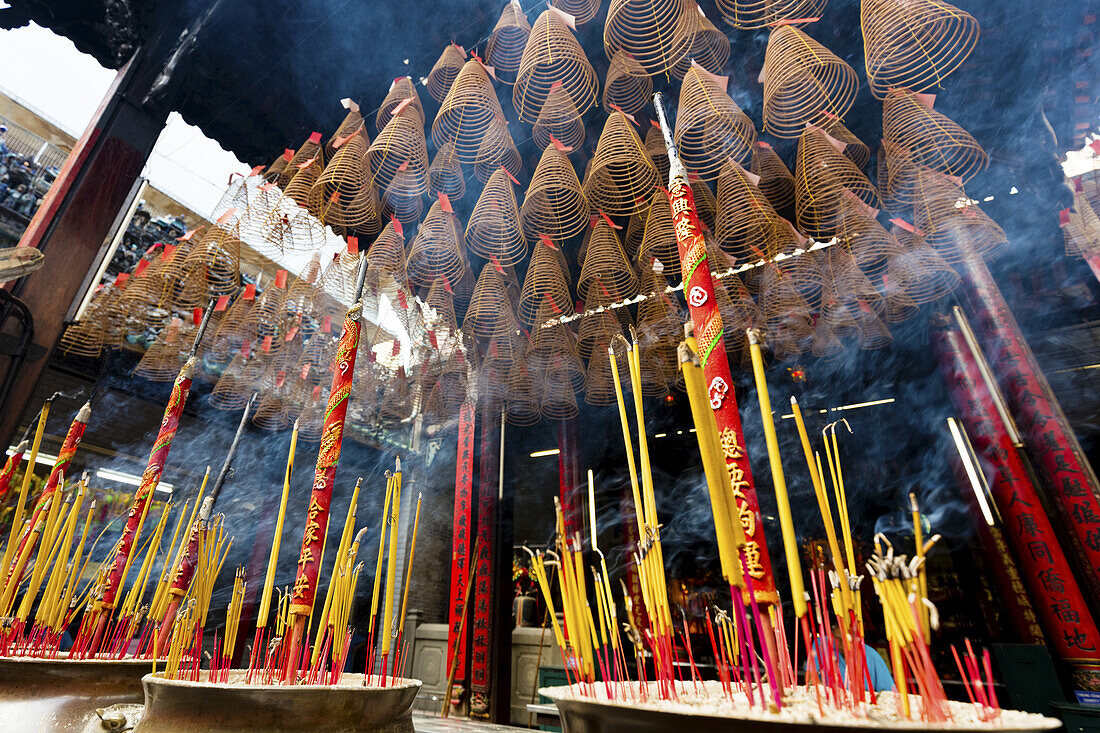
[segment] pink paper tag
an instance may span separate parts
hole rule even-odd
[[[320,132],[315,131],[311,133],[311,134],[308,140],[310,143],[317,144],[321,143],[322,135]]]
[[[510,171],[502,165],[499,170],[503,170],[510,180],[516,185],[520,185],[519,181],[515,177]]]
[[[216,221],[217,224],[222,225],[226,224],[229,220],[236,212],[236,208],[230,208],[221,215]]]
[[[558,247],[554,244],[552,240],[548,235],[544,234],[540,234],[539,237],[543,244],[554,251],[558,251]]]
[[[400,221],[396,217],[395,215],[391,215],[391,221],[394,232],[399,236],[403,238],[403,227]]]
[[[332,326],[332,319],[330,315],[325,315],[322,320],[322,325],[321,330],[325,333],[330,333]]]
[[[289,342],[293,341],[299,330],[298,326],[294,326],[288,330],[285,337],[285,341]]]
[[[305,362],[302,366],[300,374],[300,377],[303,381],[307,379],[311,369],[311,362]]]
[[[614,223],[606,213],[601,210],[599,214],[603,219],[606,224],[613,229],[617,230],[621,230],[623,228],[621,226]]]
[[[551,134],[550,138],[552,145],[560,152],[564,153],[568,153],[572,151],[574,147],[565,145],[555,137]]]
[[[249,301],[254,299],[256,294],[256,286],[254,283],[250,283],[245,286],[242,296],[244,300]]]
[[[194,325],[198,325],[201,323],[203,316],[203,308],[199,307],[193,310],[192,316]]]
[[[454,213],[448,196],[444,193],[440,192],[438,196],[441,208],[444,212],[453,214]]]
[[[349,254],[353,255],[357,255],[359,252],[358,238],[354,236],[347,236],[347,250]]]
[[[613,104],[608,105],[614,110],[618,112],[631,121],[632,123],[637,124],[637,121],[634,116],[623,111],[619,105]]]
[[[565,12],[558,8],[553,6],[548,1],[547,5],[549,10],[555,14],[564,22],[569,26],[571,30],[576,31],[576,23],[575,16]]]
[[[407,97],[400,102],[391,112],[391,116],[395,116],[401,113],[413,101],[413,97]]]

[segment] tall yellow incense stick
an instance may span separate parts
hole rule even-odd
[[[919,595],[918,609],[920,613],[921,624],[925,639],[930,639],[930,619],[928,610],[923,601],[927,598],[927,578],[923,562],[925,557],[923,535],[919,506],[914,493],[910,493],[909,498],[914,529],[915,549],[915,556],[920,559],[917,571],[917,583]]]
[[[323,606],[318,630],[311,658],[311,665],[315,665],[319,656],[323,642],[325,629],[328,625],[330,609],[335,591],[340,583],[338,574],[343,567],[347,550],[349,549],[356,516],[358,495],[362,482],[361,476],[356,482],[346,515],[345,522],[338,547],[335,555],[332,574],[330,578]]]
[[[616,358],[611,344],[608,344],[608,353],[612,373],[627,459],[627,463],[638,526],[639,541],[645,537],[643,511],[638,477],[624,396]],[[612,344],[616,340],[621,340],[629,351],[629,346],[624,337],[620,334],[613,339]]]
[[[299,424],[296,419],[293,428],[284,479],[283,489],[268,564],[258,617],[257,626],[261,628],[266,627],[270,609],[271,595],[274,584],[274,580],[286,511],[289,489],[293,471],[294,458],[298,436]]]
[[[386,518],[389,512],[389,508],[393,493],[395,478],[391,473],[387,478],[387,486],[380,526],[380,536],[372,594],[370,617],[370,625],[371,633],[375,632],[379,594],[381,585],[383,564],[386,539]],[[367,652],[373,654],[373,648]]]
[[[396,572],[396,552],[399,524],[402,473],[399,457],[396,466],[393,495],[390,506],[387,578],[384,604],[383,631],[380,650],[383,658],[387,656],[390,650],[391,642],[391,631],[394,597],[394,588]]]
[[[26,499],[30,484],[35,470],[37,458],[51,404],[52,397],[44,403],[40,413],[29,459],[26,465],[8,540],[0,567],[0,572],[7,572],[16,546],[16,540],[22,528]]]
[[[411,572],[415,551],[421,505],[422,493],[418,494],[414,520],[413,531],[410,546],[409,557],[404,579],[405,583],[398,622],[398,635],[402,635],[407,606],[409,587],[410,589]]]
[[[781,460],[760,347],[756,330],[749,329],[748,334],[750,352],[774,486],[791,589],[791,595],[796,617],[802,618],[807,611],[802,573],[788,495]]]

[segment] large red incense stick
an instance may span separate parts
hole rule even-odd
[[[360,337],[361,326],[359,322],[362,310],[361,300],[366,270],[365,259],[360,265],[353,306],[346,313],[342,332],[337,350],[332,384],[325,414],[318,457],[297,568],[297,574],[292,593],[290,612],[295,618],[291,632],[288,657],[289,671],[296,668],[299,650],[305,629],[305,623],[312,610],[316,593],[323,545],[328,525],[329,513],[335,474],[341,451],[343,433]],[[288,678],[291,683],[295,679],[291,673]]]
[[[161,478],[191,386],[195,362],[195,352],[205,331],[213,308],[207,307],[191,348],[191,352],[174,382],[159,430],[138,488],[134,496],[121,537],[117,544],[103,588],[102,598],[97,607],[99,613],[90,646],[89,653],[97,653],[106,625],[115,606],[121,583],[140,530],[140,526],[146,509]]]
[[[18,445],[12,455],[8,457],[0,473],[0,503],[4,500],[10,488],[11,479],[14,473],[20,466],[25,452],[29,444],[28,439],[23,439]]]
[[[661,94],[655,94],[654,99],[670,163],[669,194],[685,295],[689,308],[711,406],[714,412],[732,492],[737,504],[747,540],[745,555],[746,573],[753,578],[757,602],[779,603],[767,546],[764,540],[759,505],[749,463],[730,370],[723,340],[723,325],[717,304],[703,235],[686,169],[680,160],[666,119]]]

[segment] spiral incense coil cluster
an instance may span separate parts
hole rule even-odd
[[[714,74],[720,74],[729,58],[731,48],[729,38],[721,31],[703,14],[701,9],[696,4],[696,11],[699,15],[699,24],[690,36],[686,53],[674,66],[671,73],[676,78],[682,80],[689,70],[693,61]]]
[[[342,104],[348,111],[336,130],[325,142],[323,146],[324,159],[329,162],[342,142],[364,127],[364,121],[360,113],[358,105],[349,99],[345,99]]]
[[[750,165],[750,171],[759,177],[758,187],[776,210],[781,210],[793,205],[795,198],[795,182],[794,177],[783,161],[769,144],[759,141],[754,145]]]
[[[465,251],[464,238],[456,216],[442,209],[438,201],[433,203],[409,249],[406,267],[410,281],[419,286],[430,286],[438,277],[444,277],[452,284],[457,283],[469,269]]]
[[[613,104],[628,114],[634,114],[644,109],[651,101],[653,89],[652,79],[647,75],[644,68],[626,51],[619,49],[612,55],[605,79],[602,100],[603,109],[609,113],[613,111]]]
[[[612,0],[607,13],[604,30],[604,46],[607,57],[611,58],[619,49],[631,54],[649,76],[670,72],[685,56],[695,33],[701,26],[702,18],[693,0]]]
[[[723,168],[718,181],[718,213],[714,236],[718,245],[740,263],[771,259],[781,253],[788,253],[798,245],[797,237],[789,222],[778,215],[767,198],[758,187],[753,175],[734,163],[728,162]]]
[[[280,207],[272,210],[261,226],[263,240],[268,247],[278,253],[297,251],[315,251],[326,242],[325,225],[307,211],[300,210],[291,212],[285,208]]]
[[[81,319],[67,326],[60,340],[58,347],[62,353],[73,356],[98,357],[104,349],[118,345],[118,333],[111,333],[112,324],[116,322],[114,318],[112,301],[117,301],[122,293],[114,284],[102,286],[92,297]]]
[[[687,314],[668,291],[668,279],[654,267],[641,268],[640,279],[640,291],[651,296],[639,304],[636,329],[641,350],[639,357],[643,364],[641,385],[643,394],[656,397],[666,395],[669,390],[669,385],[676,382],[678,375],[678,361],[676,357],[676,347],[682,338],[683,324]]]
[[[456,44],[452,43],[447,45],[425,79],[424,84],[430,96],[438,103],[443,103],[455,81],[466,63],[466,54]]]
[[[883,117],[883,146],[885,150],[890,198],[905,204],[912,204],[924,194],[919,188],[918,173],[923,169],[931,169],[962,185],[989,164],[988,156],[975,139],[960,126],[925,103],[927,99],[906,91],[894,90],[885,97]]]
[[[787,20],[792,21],[798,19],[819,17],[826,6],[827,0],[717,0],[717,4],[724,20],[735,28],[742,29],[754,29],[763,28]]]
[[[489,178],[471,214],[465,233],[465,240],[468,251],[501,265],[514,265],[523,260],[527,252],[527,245],[521,223],[513,185],[506,170],[499,168]]]
[[[757,328],[761,325],[758,306],[737,274],[730,274],[714,281],[716,302],[722,317],[727,348],[732,351],[739,351],[744,348],[747,342],[746,331],[751,328]]]
[[[545,376],[551,368],[558,371],[558,378],[564,377],[564,381],[559,381],[557,385],[567,387],[571,393],[583,388],[585,379],[585,371],[579,355],[576,335],[569,324],[561,322],[549,301],[544,300],[536,317],[537,324],[531,333],[530,346],[527,356],[528,366]],[[544,399],[554,396],[546,394]]]
[[[868,79],[873,94],[882,100],[894,88],[905,88],[920,92],[942,86],[943,81],[963,63],[976,46],[980,31],[979,24],[975,18],[951,4],[937,0],[865,0],[861,5],[861,22]]]
[[[578,118],[597,103],[598,81],[594,71],[583,50],[559,12],[552,8],[540,14],[531,31],[521,61],[513,92],[513,103],[520,120],[529,124],[535,124],[552,91],[559,85],[570,100]]]
[[[486,63],[494,67],[497,80],[509,85],[514,84],[518,73],[522,57],[531,31],[531,27],[517,0],[512,0],[504,8],[489,38],[485,55]]]
[[[255,342],[256,335],[245,327],[249,321],[248,316],[256,301],[238,296],[227,308],[216,322],[212,318],[207,335],[199,349],[203,363],[221,367],[227,365],[235,354],[239,352],[244,344]]]
[[[475,177],[483,183],[487,183],[491,177],[502,168],[507,169],[513,178],[521,173],[522,161],[520,155],[506,123],[502,120],[493,120],[481,141],[474,162],[474,169]]]
[[[410,110],[419,117],[422,126],[425,122],[425,115],[419,95],[411,78],[407,76],[401,76],[394,79],[376,114],[375,121],[377,131],[383,130],[392,119],[406,110]]]
[[[656,169],[631,122],[623,113],[615,112],[608,116],[583,183],[586,196],[592,208],[614,216],[628,215],[644,209],[656,183]]]
[[[453,140],[448,140],[439,148],[431,162],[429,169],[429,194],[435,198],[441,193],[455,200],[461,199],[465,194],[465,179]]]
[[[752,122],[707,72],[693,65],[687,73],[681,86],[679,107],[674,133],[674,140],[685,166],[705,180],[714,180],[729,159],[740,163],[748,158],[756,139],[756,131]]]
[[[680,263],[669,197],[662,189],[656,189],[651,197],[642,239],[638,252],[638,261],[645,270],[651,269],[654,261],[659,261],[669,277],[679,276]]]
[[[771,262],[762,267],[760,291],[758,302],[761,319],[765,325],[768,341],[777,357],[802,353],[813,333],[812,307],[805,299],[791,276]]]
[[[857,336],[860,332],[860,323],[867,320],[861,313],[868,308],[880,313],[883,308],[883,297],[859,268],[851,254],[842,247],[833,246],[821,251],[819,259],[825,276],[820,313],[821,317],[827,320],[837,337]]]
[[[532,128],[532,134],[537,145],[543,149],[557,140],[562,146],[578,149],[585,140],[585,127],[573,101],[563,85],[555,84],[548,95]]]
[[[603,296],[610,298],[632,297],[638,293],[638,281],[636,271],[627,258],[617,234],[601,217],[596,223],[591,235],[577,284],[578,295],[586,301]]]
[[[842,118],[854,102],[859,83],[854,69],[808,35],[790,25],[780,25],[773,30],[768,41],[763,69],[764,131],[781,138],[795,138],[802,133],[807,123],[819,125],[831,117]]]
[[[876,219],[876,212],[849,192],[845,192],[842,196],[836,234],[841,244],[849,250],[859,267],[870,276],[881,274],[889,257],[897,251],[897,243]]]
[[[530,239],[535,239],[541,234],[545,234],[555,241],[565,241],[583,231],[589,219],[589,205],[575,171],[567,156],[552,145],[547,145],[544,150],[530,182],[520,212],[523,230]]]
[[[513,358],[510,364],[506,380],[507,389],[505,411],[508,423],[517,426],[528,426],[536,424],[540,418],[540,406],[543,387],[538,375],[528,367],[527,354],[529,347],[525,338],[521,337],[521,341],[516,345]]]
[[[556,241],[548,245],[544,240],[535,243],[520,296],[518,314],[520,321],[528,326],[536,326],[539,309],[545,301],[549,300],[551,309],[561,316],[573,315],[573,303],[570,295],[568,269],[566,262]]]
[[[454,81],[432,124],[431,134],[434,145],[440,149],[448,140],[453,142],[457,156],[463,163],[473,163],[478,154],[482,139],[495,122],[505,122],[504,115],[491,81],[484,67],[475,58],[467,61]]]
[[[842,203],[848,195],[852,195],[871,208],[881,208],[878,192],[857,167],[837,149],[844,145],[834,140],[818,128],[808,127],[800,137],[796,162],[796,212],[799,229],[818,239],[827,239],[837,231]]]
[[[300,207],[307,210],[319,220],[324,212],[320,201],[315,199],[311,200],[311,194],[317,182],[324,170],[324,165],[318,147],[318,155],[296,165],[288,166],[288,170],[294,170],[292,177],[284,189],[284,193]]]

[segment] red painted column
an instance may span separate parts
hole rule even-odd
[[[938,359],[952,398],[976,452],[992,471],[991,493],[1003,521],[1003,530],[1016,555],[1024,581],[1054,652],[1073,667],[1075,682],[1084,689],[1100,689],[1100,635],[1054,529],[1042,506],[1022,462],[997,416],[992,398],[959,330],[944,327],[936,334],[935,343]]]
[[[1082,579],[1096,601],[1100,602],[1100,483],[1087,460],[1076,437],[992,276],[980,258],[972,257],[959,264],[958,269],[967,286],[962,293],[980,339],[1007,402],[1014,415],[1047,493],[1069,530],[1067,537],[1084,570]]]
[[[460,692],[465,679],[466,655],[466,640],[469,621],[468,616],[464,632],[459,634],[463,615],[466,611],[464,604],[471,552],[470,536],[472,505],[471,497],[472,491],[475,415],[474,405],[467,400],[460,409],[458,422],[457,451],[452,545],[451,586],[449,600],[449,620],[447,670],[451,669],[457,654],[457,661],[454,685],[457,693],[452,696],[452,705],[460,701]],[[470,602],[475,603],[476,597],[471,593]]]
[[[481,548],[475,569],[475,588],[470,600],[474,605],[471,616],[473,628],[472,638],[471,695],[470,716],[488,718],[491,710],[494,620],[494,601],[506,604],[507,598],[494,599],[493,588],[494,551],[505,552],[505,548],[494,548],[497,502],[498,456],[497,421],[491,419],[492,411],[486,408],[481,412],[480,451],[478,478],[477,537]]]

